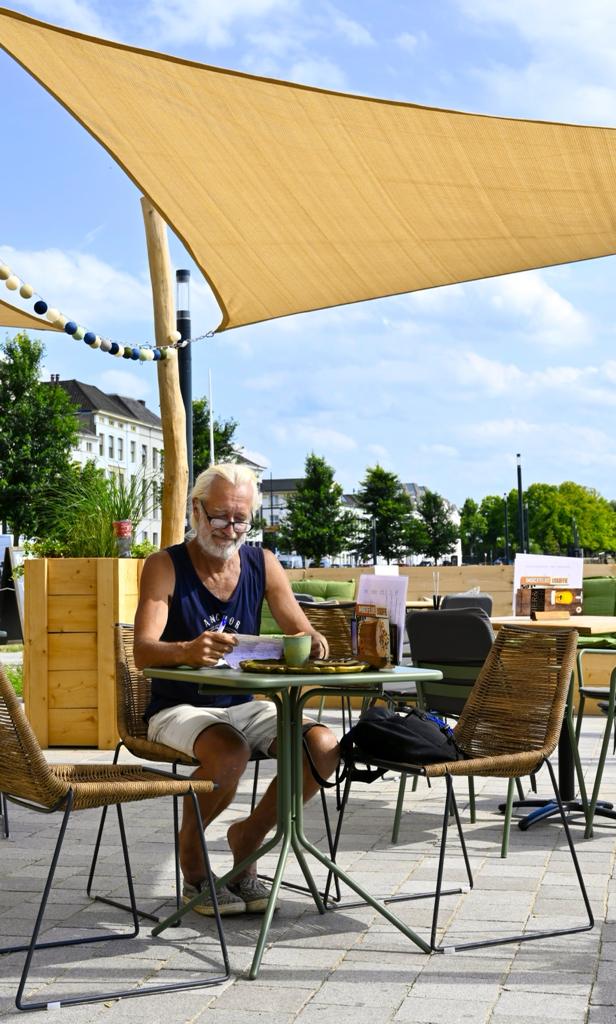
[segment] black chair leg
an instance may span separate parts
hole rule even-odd
[[[436,899],[432,930],[431,947],[434,952],[446,953],[505,944],[533,941],[543,938],[550,938],[592,930],[594,923],[594,918],[574,845],[565,810],[562,802],[553,768],[550,762],[547,758],[545,762],[549,772],[561,821],[563,826],[588,919],[587,923],[565,928],[539,931],[473,942],[441,946],[435,944],[437,917]],[[448,787],[443,826],[443,836],[439,861],[439,889],[442,879],[442,866],[444,862],[444,843],[446,839],[450,800],[450,788],[448,783]]]
[[[108,810],[105,806],[102,811],[86,888],[87,895],[96,902],[100,902],[125,911],[131,911],[131,907],[127,904],[98,894],[92,895],[92,887]],[[174,857],[175,861],[175,895],[176,909],[180,908],[181,881],[179,859],[179,821],[178,798],[174,796],[173,799]],[[156,915],[137,908],[137,912],[140,917],[158,924],[160,918]],[[112,763],[117,764],[123,744],[121,740],[116,747]],[[172,765],[172,775],[178,775],[176,761]]]
[[[251,813],[254,811],[256,805],[257,799],[257,793],[259,777],[260,760],[258,757],[255,761],[255,768],[254,772],[252,792],[250,809]]]
[[[228,956],[215,890],[215,883],[210,864],[203,828],[200,829],[202,850],[208,883],[214,908],[214,915],[224,967],[224,973],[201,981],[190,981],[77,996],[62,997],[52,1000],[25,1002],[23,996],[34,953],[43,949],[83,945],[137,937],[139,933],[139,912],[137,908],[125,829],[121,805],[116,805],[133,925],[133,930],[128,933],[111,933],[84,938],[70,939],[37,943],[73,804],[73,793],[69,791],[67,802],[30,942],[26,944],[0,948],[0,954],[27,951],[26,958],[16,996],[16,1007],[21,1010],[49,1009],[64,1006],[141,996],[155,993],[213,986],[227,980],[230,975]],[[196,815],[201,821],[198,801],[195,793],[191,790]]]
[[[8,802],[4,793],[0,793],[0,816],[2,819],[2,834],[5,839],[9,839]]]

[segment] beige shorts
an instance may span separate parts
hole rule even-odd
[[[201,732],[216,724],[226,724],[237,730],[244,738],[249,746],[252,754],[259,752],[266,755],[277,734],[277,715],[275,703],[267,700],[253,700],[228,707],[197,707],[187,704],[181,704],[170,708],[164,709],[152,716],[148,725],[148,739],[182,751],[188,755],[193,756],[194,745]]]

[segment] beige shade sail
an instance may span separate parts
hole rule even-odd
[[[40,330],[62,331],[61,328],[37,316],[28,313],[0,299],[0,326],[11,329]]]
[[[613,129],[491,117],[330,92],[211,67],[66,31],[0,8],[0,44],[48,90],[107,148],[182,240],[214,290],[223,312],[222,329],[331,306],[616,253],[616,133]]]

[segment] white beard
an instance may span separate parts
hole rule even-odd
[[[214,539],[212,535],[202,536],[198,528],[195,538],[200,548],[206,555],[226,561],[230,559],[239,549],[246,539],[246,534],[238,536],[233,540],[223,541],[218,541]]]

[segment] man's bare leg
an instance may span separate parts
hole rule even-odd
[[[218,787],[212,793],[198,796],[204,827],[208,825],[229,805],[235,794],[238,784],[250,757],[249,747],[236,730],[224,724],[209,726],[198,737],[194,746],[194,756],[200,763],[191,777],[195,779],[209,779],[216,782]],[[191,798],[184,797],[182,825],[179,833],[180,865],[185,881],[195,886],[203,880],[205,873],[197,824]]]
[[[234,860],[234,864],[238,864],[247,856],[256,851],[263,842],[268,832],[276,825],[277,811],[277,779],[274,779],[249,817],[230,826],[227,833],[227,837]],[[339,760],[339,746],[335,736],[329,729],[321,727],[312,728],[306,738],[315,767],[321,776],[326,779],[334,772]],[[319,786],[311,772],[306,756],[304,754],[303,783],[304,804],[318,791]],[[245,875],[256,875],[256,862],[239,874],[233,881]],[[269,752],[275,755],[275,742]]]

